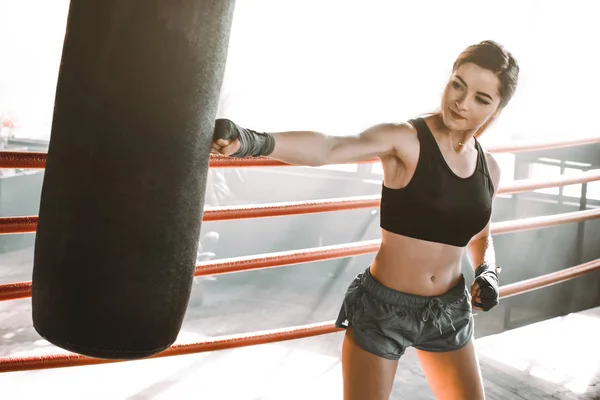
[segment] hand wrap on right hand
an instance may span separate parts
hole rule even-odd
[[[220,139],[231,141],[239,140],[240,144],[240,149],[230,156],[235,158],[267,156],[271,154],[275,145],[275,141],[272,135],[267,133],[261,133],[248,129],[242,128],[230,120],[226,119],[217,119],[213,136],[213,143]]]
[[[495,306],[499,304],[499,278],[494,267],[486,263],[484,263],[475,270],[475,277],[474,282],[476,282],[480,289],[480,303],[473,301],[472,304],[480,308],[484,311],[488,311]]]

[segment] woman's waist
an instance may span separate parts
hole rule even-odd
[[[410,240],[384,240],[371,266],[371,272],[376,279],[384,285],[396,290],[423,296],[438,296],[453,287],[462,279],[461,264],[463,249],[451,246],[405,238]],[[410,243],[415,241],[423,243]]]
[[[414,293],[414,291],[398,290],[383,284],[377,277],[373,275],[373,266],[371,266],[358,276],[362,290],[377,298],[381,301],[399,306],[406,307],[421,308],[425,306],[430,302],[432,298],[436,298],[444,303],[449,304],[464,300],[466,294],[465,281],[464,277],[460,275],[456,283],[443,292],[429,293]]]

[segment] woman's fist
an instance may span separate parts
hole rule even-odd
[[[236,125],[232,121],[225,119],[216,119],[215,128],[213,136],[213,142],[212,144],[211,153],[229,156],[237,152],[240,148],[239,132]]]

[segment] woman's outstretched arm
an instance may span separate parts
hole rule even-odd
[[[356,135],[350,136],[332,136],[317,132],[309,131],[294,131],[275,133],[260,133],[240,127],[229,120],[217,120],[213,142],[213,152],[234,157],[257,156],[264,155],[290,164],[310,166],[356,162],[376,157],[381,157],[389,155],[398,155],[398,150],[404,141],[413,133],[409,124],[393,124],[389,123],[376,125]]]

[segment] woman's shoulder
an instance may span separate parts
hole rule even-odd
[[[384,135],[386,143],[387,142],[393,145],[394,151],[394,155],[405,162],[412,160],[419,151],[419,142],[417,133],[417,129],[410,119],[406,121],[382,123],[378,125],[378,130]]]
[[[492,180],[496,191],[498,188],[501,176],[501,170],[500,165],[497,160],[492,153],[483,149],[490,177]]]

